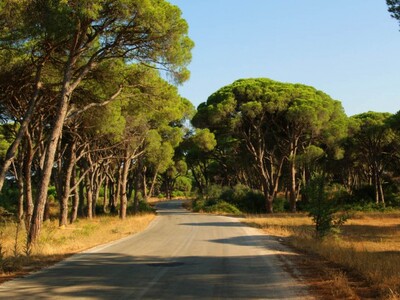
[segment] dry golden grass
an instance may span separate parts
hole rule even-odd
[[[386,299],[399,299],[400,287],[400,212],[395,213],[356,213],[342,228],[342,234],[338,237],[334,237],[319,241],[313,238],[314,230],[311,219],[306,214],[284,214],[269,216],[247,217],[245,223],[265,229],[269,234],[284,237],[288,237],[288,241],[297,248],[320,255],[330,261],[339,264],[345,268],[355,270],[360,274]],[[341,283],[341,287],[345,288],[345,284]],[[339,282],[341,280],[333,279]]]
[[[341,271],[333,271],[328,273],[328,275],[331,279],[330,283],[332,292],[332,296],[337,299],[357,299],[357,296],[353,290],[350,285],[347,277],[345,273]]]
[[[103,216],[90,220],[86,219],[79,220],[75,223],[64,228],[60,228],[57,221],[46,221],[43,226],[39,240],[28,257],[26,256],[25,249],[26,234],[25,229],[15,223],[10,222],[0,227],[0,243],[2,256],[0,260],[0,274],[3,268],[3,276],[9,276],[24,270],[28,271],[33,269],[37,269],[41,267],[62,259],[69,255],[76,253],[101,244],[107,243],[144,230],[155,217],[154,213],[135,216],[129,216],[125,220],[121,220],[117,217]]]

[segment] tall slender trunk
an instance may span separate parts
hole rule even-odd
[[[46,149],[44,157],[44,161],[43,170],[33,213],[31,225],[27,237],[27,249],[29,252],[39,236],[43,220],[43,215],[47,197],[47,193],[55,158],[58,143],[61,135],[64,122],[68,112],[69,102],[71,95],[74,90],[88,73],[96,65],[94,61],[89,61],[73,81],[73,75],[77,61],[83,53],[81,47],[85,40],[89,23],[85,24],[77,21],[74,35],[71,40],[68,59],[65,65],[61,90],[58,100],[55,116],[50,134],[46,144]]]
[[[289,157],[290,161],[289,160],[290,166],[290,184],[289,188],[290,196],[290,210],[292,213],[296,212],[297,192],[296,175],[297,171],[296,166],[296,159],[298,143],[298,138],[294,137],[291,143],[290,144],[290,153]]]
[[[378,204],[380,203],[379,186],[379,179],[377,167],[375,163],[373,163],[372,170],[372,183],[374,188],[375,196],[375,203]]]
[[[84,205],[85,195],[85,185],[84,181],[81,181],[79,184],[78,194],[79,200],[78,210],[78,214],[80,217],[84,217],[85,215]]]
[[[37,198],[35,202],[35,206],[33,211],[32,220],[27,239],[27,248],[30,248],[36,241],[40,233],[43,220],[43,215],[47,198],[48,187],[50,183],[51,175],[54,163],[57,147],[62,131],[63,124],[67,113],[70,91],[67,84],[64,84],[64,88],[61,96],[56,114],[56,116],[46,149],[44,165],[42,176]]]
[[[127,180],[129,172],[131,161],[130,154],[129,156],[128,151],[125,152],[125,157],[122,170],[120,184],[120,216],[121,220],[126,218],[127,204],[128,199],[127,198]]]
[[[105,178],[101,173],[101,169],[99,166],[94,173],[94,176],[92,182],[94,188],[93,189],[93,202],[92,206],[93,212],[93,216],[95,217],[97,213],[97,205],[99,198],[100,194],[100,190],[102,185]]]
[[[158,172],[159,168],[157,167],[155,171],[154,175],[152,179],[150,188],[148,194],[147,193],[146,198],[148,197],[152,197],[154,190],[155,185],[158,174]],[[202,191],[200,186],[198,183],[200,192],[201,194],[201,190]],[[194,177],[197,182],[195,174]],[[193,174],[195,173],[193,172],[192,172]]]
[[[193,177],[197,185],[200,195],[204,195],[204,189],[202,184],[199,178],[199,174],[198,176],[194,166],[192,167],[191,168]]]
[[[25,225],[28,231],[30,227],[33,211],[34,206],[33,201],[33,195],[31,171],[32,167],[33,158],[34,158],[32,142],[30,134],[27,131],[26,135],[25,144],[25,152],[23,166],[24,188],[25,212]]]
[[[106,213],[107,212],[108,198],[109,198],[108,196],[108,192],[109,180],[107,176],[104,181],[104,190],[103,207],[103,213]]]
[[[63,188],[62,186],[63,191],[61,196],[60,205],[59,226],[67,226],[68,222],[68,205],[70,194],[71,184],[71,180],[75,163],[76,155],[76,142],[72,141],[68,148],[67,146],[68,151],[66,154],[67,156],[65,164],[65,170],[61,170],[64,174],[62,176]]]
[[[122,199],[121,198],[121,192],[120,194],[121,188],[121,187],[122,168],[118,167],[118,172],[116,180],[114,187],[114,199],[113,204],[115,209],[117,206],[118,200]],[[120,215],[120,212],[121,208],[120,208],[119,213]],[[115,213],[115,210],[114,211]]]
[[[289,189],[290,199],[289,204],[290,202],[290,212],[295,213],[296,211],[297,192],[296,187],[296,167],[294,162],[292,162],[290,168],[290,185]]]
[[[142,192],[144,201],[147,202],[147,184],[146,173],[147,169],[145,165],[143,168],[142,175]]]
[[[23,175],[22,166],[18,166],[17,175],[18,195],[18,220],[19,222],[23,220],[24,218],[24,182]]]
[[[135,192],[134,197],[134,214],[137,214],[139,210],[139,197],[140,181],[142,166],[142,160],[140,160],[138,164],[135,176],[134,188]]]
[[[375,181],[375,185],[376,193],[377,203],[382,203],[380,204],[385,205],[384,193],[383,188],[381,172],[382,168],[379,164],[380,163],[376,163],[375,168],[374,167],[376,175],[374,176],[376,177]]]
[[[115,181],[111,180],[110,179],[109,186],[109,205],[110,213],[115,214],[116,210],[116,187],[117,183]]]
[[[86,199],[87,203],[86,210],[86,216],[87,218],[92,219],[93,217],[93,207],[92,209],[93,203],[93,192],[92,188],[93,188],[91,181],[91,175],[88,174],[86,177]]]
[[[296,213],[297,190],[296,187],[296,166],[295,159],[296,158],[292,157],[290,163],[290,177],[289,192],[289,196],[290,212],[294,213],[295,211]]]
[[[384,207],[385,205],[385,200],[383,188],[382,181],[383,180],[379,179],[378,186],[378,193],[380,201],[380,204],[381,202]]]
[[[78,212],[79,202],[80,204],[79,197],[79,192],[77,187],[74,192],[74,194],[72,198],[73,199],[72,204],[72,208],[70,218],[70,222],[71,224],[75,222],[77,218]],[[76,166],[74,165],[72,173],[71,182],[71,186],[75,186],[76,184],[76,179],[77,173]]]

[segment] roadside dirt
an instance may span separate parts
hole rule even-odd
[[[295,248],[289,244],[287,239],[283,238],[279,238],[280,242],[298,254],[296,257],[290,257],[290,264],[284,262],[289,258],[285,257],[279,257],[284,263],[286,268],[294,277],[308,285],[311,294],[317,299],[325,300],[346,299],[352,300],[365,299],[384,299],[370,283],[355,272],[344,268],[338,265],[332,263],[319,256],[301,251]]]

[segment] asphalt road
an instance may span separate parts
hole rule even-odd
[[[75,255],[54,266],[23,278],[16,279],[0,285],[0,299],[236,299],[312,299],[307,293],[306,287],[299,283],[286,269],[292,269],[287,258],[291,255],[296,255],[286,249],[273,238],[263,234],[259,230],[245,226],[234,218],[190,213],[181,208],[181,201],[163,202],[158,207],[159,215],[144,232],[128,237],[116,242],[94,248],[89,251]]]

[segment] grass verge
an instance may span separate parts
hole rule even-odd
[[[246,224],[264,229],[269,234],[283,238],[292,246],[305,252],[322,258],[334,265],[333,272],[328,276],[331,283],[332,291],[346,291],[347,299],[358,299],[356,295],[352,293],[348,282],[352,280],[350,276],[359,276],[367,282],[369,288],[373,290],[374,297],[378,296],[381,299],[400,299],[400,212],[394,213],[356,213],[342,228],[340,236],[330,237],[320,241],[314,238],[314,229],[311,219],[305,214],[278,214],[270,216],[250,216],[243,220]]]
[[[107,243],[144,230],[155,217],[154,213],[135,216],[128,216],[124,221],[114,216],[102,216],[91,220],[87,219],[82,219],[67,227],[63,228],[58,227],[58,221],[46,221],[43,226],[40,238],[38,242],[28,256],[25,250],[26,234],[24,227],[13,222],[9,222],[0,226],[0,282],[2,282],[16,276],[22,275],[27,273],[55,263],[71,255],[93,247],[99,245]]]

